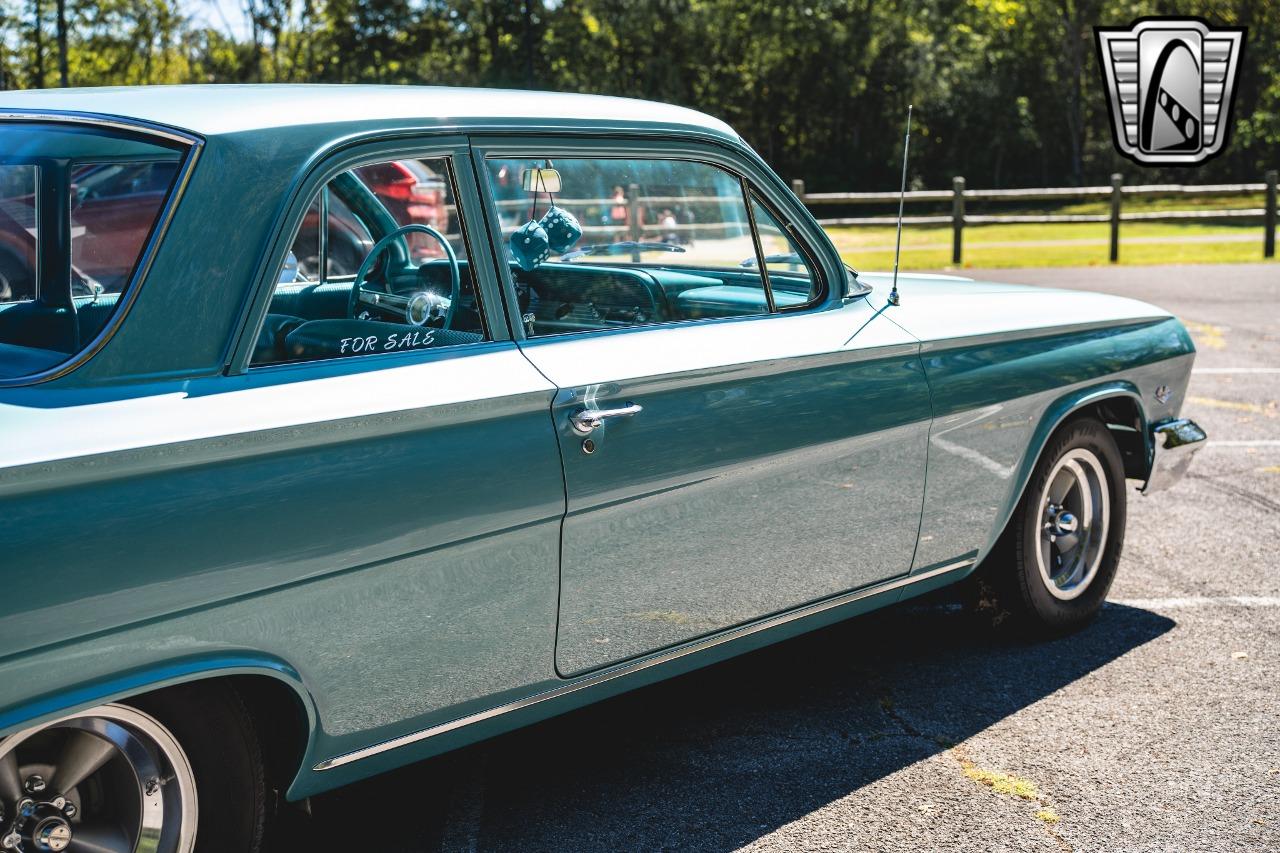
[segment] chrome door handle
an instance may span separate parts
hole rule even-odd
[[[610,409],[596,409],[582,408],[570,415],[570,422],[574,431],[580,435],[587,435],[604,424],[607,419],[633,416],[642,412],[642,405],[629,403],[622,407]]]

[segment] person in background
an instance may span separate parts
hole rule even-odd
[[[629,206],[625,191],[621,185],[616,185],[613,190],[609,211],[606,224],[617,226],[622,229],[617,239],[626,239],[626,227],[629,223]]]
[[[684,204],[680,209],[680,214],[679,218],[683,225],[694,226],[697,220],[692,207]],[[682,237],[682,245],[689,247],[693,247],[695,229],[691,227],[684,230]]]
[[[681,243],[677,219],[673,210],[667,208],[662,211],[659,220],[659,226],[662,232],[661,242],[678,245]]]

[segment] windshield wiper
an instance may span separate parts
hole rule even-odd
[[[803,259],[798,253],[793,252],[792,253],[765,255],[764,260],[765,264],[778,263],[784,263],[798,265],[805,263]],[[754,266],[758,263],[756,257],[750,257],[740,262],[739,266],[745,268]]]
[[[569,261],[579,257],[594,255],[626,254],[641,251],[657,251],[681,253],[686,251],[684,247],[668,243],[652,242],[623,241],[614,243],[589,245],[561,255],[560,260]]]

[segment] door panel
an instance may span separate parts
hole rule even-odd
[[[567,483],[568,511],[563,530],[557,665],[562,675],[586,671],[909,571],[918,531],[930,406],[914,340],[859,300],[841,309],[810,314],[643,329],[580,338],[526,342],[522,348],[537,368],[559,387],[554,409]],[[629,403],[641,405],[641,413],[609,421],[590,435],[595,447],[589,455],[568,419],[585,405],[601,409]]]

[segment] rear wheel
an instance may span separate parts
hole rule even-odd
[[[129,704],[107,704],[30,728],[0,740],[0,851],[89,851],[187,853],[194,851],[255,851],[259,848],[265,814],[262,763],[251,724],[237,696],[228,687],[192,685],[152,694]]]
[[[1091,620],[1102,605],[1117,570],[1124,537],[1126,506],[1123,459],[1107,427],[1092,418],[1080,418],[1064,424],[1048,443],[1005,532],[977,575],[978,610],[998,624],[1006,623],[1035,632],[1060,633],[1076,629]]]

